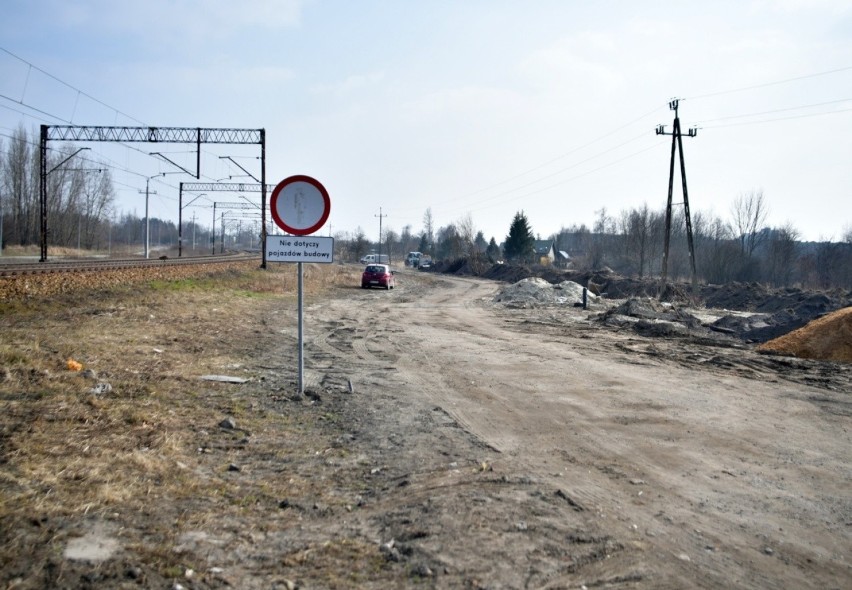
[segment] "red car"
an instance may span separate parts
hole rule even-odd
[[[366,267],[362,275],[361,284],[361,288],[368,288],[376,286],[385,288],[389,290],[395,288],[394,272],[390,270],[389,265],[375,264],[371,264]]]

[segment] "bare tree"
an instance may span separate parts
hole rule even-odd
[[[629,256],[635,263],[640,278],[644,276],[651,246],[652,230],[652,216],[647,203],[644,203],[641,208],[631,210],[628,215],[626,220],[627,232],[626,231]]]
[[[469,255],[474,253],[474,242],[476,235],[476,231],[472,217],[470,212],[459,219],[455,224],[456,231],[459,239],[462,252]]]
[[[793,224],[789,222],[783,226],[773,230],[767,244],[766,269],[766,276],[773,285],[777,287],[789,285],[796,266],[797,244],[800,234]]]
[[[455,224],[450,224],[438,229],[436,236],[436,244],[435,248],[438,259],[449,260],[458,258],[464,254],[464,250],[462,242]]]
[[[423,217],[423,233],[430,248],[434,248],[435,240],[435,232],[433,215],[431,208],[427,208]]]
[[[606,263],[608,258],[611,253],[609,246],[616,231],[616,224],[615,219],[607,214],[606,208],[602,208],[596,212],[597,218],[593,227],[593,233],[591,246],[588,252],[588,264],[590,269],[599,269]]]
[[[36,160],[37,151],[32,148],[32,143],[28,139],[26,131],[21,124],[12,134],[0,164],[1,189],[4,197],[4,215],[8,229],[3,240],[24,245],[35,243],[38,233],[39,216],[38,205],[38,185],[33,182],[38,179],[33,174],[38,168]]]
[[[367,252],[369,245],[365,232],[359,225],[355,231],[352,242],[352,251],[356,261],[361,259]]]
[[[712,284],[721,284],[732,279],[737,260],[741,258],[738,240],[732,239],[731,226],[720,217],[715,215],[709,215],[706,221],[702,224],[704,229],[701,235],[700,247],[697,246],[698,268],[703,278]]]
[[[389,257],[389,262],[392,262],[395,257],[399,252],[401,245],[399,235],[391,228],[385,229],[384,243],[387,247],[385,249]],[[402,258],[404,254],[399,257]]]
[[[400,236],[400,243],[403,254],[416,249],[418,239],[412,235],[412,227],[410,224],[406,224],[402,229]]]
[[[751,257],[762,239],[759,231],[765,224],[769,211],[768,205],[762,190],[754,190],[748,193],[741,193],[734,201],[731,207],[732,221],[732,228],[735,236],[741,241],[741,253],[746,256]]]

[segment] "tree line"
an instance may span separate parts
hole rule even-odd
[[[831,288],[852,288],[852,226],[846,230],[841,241],[802,242],[798,231],[791,222],[775,227],[766,225],[770,205],[764,193],[758,190],[741,194],[732,201],[728,218],[700,211],[692,214],[692,225],[698,280],[706,283],[757,282],[776,287]],[[609,269],[622,275],[641,278],[660,277],[665,237],[665,207],[655,210],[646,203],[611,215],[605,208],[599,210],[591,227],[583,223],[566,226],[544,239],[552,244],[556,264],[579,270],[599,271]],[[407,251],[421,251],[438,260],[451,260],[466,257],[488,263],[535,264],[534,244],[543,238],[535,233],[523,211],[515,214],[503,239],[498,243],[494,236],[487,240],[481,231],[477,232],[471,214],[436,229],[431,209],[426,209],[421,232],[415,233],[409,224],[399,233],[391,229],[384,230],[381,242],[382,252],[390,255],[392,263],[401,263]],[[667,276],[675,280],[688,280],[692,275],[683,208],[673,211]],[[379,242],[369,240],[360,226],[354,233],[336,233],[337,259],[356,261],[365,254],[378,251]]]
[[[47,244],[51,247],[104,251],[112,249],[135,252],[144,249],[145,219],[133,213],[116,214],[114,182],[109,166],[84,157],[73,157],[79,148],[73,144],[65,144],[62,148],[48,150],[45,169],[48,173],[46,183],[48,227]],[[40,149],[35,133],[31,138],[23,127],[18,127],[6,141],[0,141],[0,247],[5,248],[10,245],[29,246],[39,244],[41,239],[40,166]],[[176,223],[152,217],[147,223],[151,247],[171,247],[179,241]],[[184,244],[191,244],[190,237],[194,237],[197,246],[207,251],[210,243],[210,229],[189,222],[184,224]]]

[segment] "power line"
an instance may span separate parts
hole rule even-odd
[[[818,113],[813,113],[797,115],[792,115],[787,117],[783,117],[753,121],[747,121],[743,122],[708,126],[702,126],[702,129],[714,129],[758,124],[782,121],[813,117],[830,115],[852,111],[852,108],[848,108]]]
[[[644,131],[642,133],[618,145],[598,153],[566,167],[527,183],[471,203],[467,206],[471,207],[483,204],[503,196],[511,194],[568,171],[576,168],[583,164],[612,152],[620,148],[646,136],[648,132]],[[560,182],[548,186],[541,190],[546,190],[564,183]],[[570,178],[564,181],[565,182],[581,177],[581,175]],[[534,194],[541,191],[535,191],[527,194]]]
[[[752,85],[744,87],[722,91],[697,95],[679,99],[682,100],[695,100],[712,97],[735,93],[772,86],[828,75],[845,71],[852,70],[852,66],[845,67],[804,75],[775,81]]]
[[[518,195],[511,195],[507,198],[479,207],[481,209],[487,208],[503,204],[518,199],[523,199],[552,189],[616,165],[624,161],[631,159],[658,147],[661,142],[655,142],[654,144],[613,161],[595,168],[541,188]],[[470,209],[470,206],[464,205],[449,209],[449,211],[460,211]]]
[[[473,191],[464,195],[436,203],[439,207],[442,203],[454,203],[498,187],[536,171],[587,148],[604,139],[617,133],[622,130],[635,124],[658,111],[661,107],[654,108],[608,132],[569,151],[534,167],[493,184],[487,187]],[[594,155],[525,184],[504,191],[481,200],[475,201],[467,207],[474,206],[522,189],[572,169],[584,163],[604,155],[645,136],[647,132],[643,132],[628,140]],[[404,208],[399,211],[413,210]],[[528,194],[535,194],[539,190]]]
[[[555,162],[565,158],[598,142],[638,122],[656,112],[661,107],[656,107],[627,123],[613,130],[552,159],[492,185],[465,195],[463,198],[477,194],[496,187],[521,177],[545,167]],[[562,170],[570,169],[570,167]]]
[[[594,139],[568,152],[520,173],[491,185],[445,202],[453,202],[473,196],[500,186],[543,168],[557,161],[586,148],[638,122],[656,112],[661,107],[655,107],[647,112],[609,132]],[[852,70],[851,66],[820,72],[728,90],[688,97],[694,100],[787,83]],[[584,162],[609,152],[625,144],[619,145],[566,168],[560,170],[521,186],[501,193],[483,201],[476,201],[470,205],[475,205],[521,189],[571,169]],[[846,101],[851,99],[844,99],[837,101],[830,101],[786,109],[780,109],[774,112],[819,106]],[[758,114],[752,115],[741,115],[735,117],[757,116]],[[832,111],[832,113],[845,112],[845,110]],[[780,120],[785,119],[772,119],[765,122]],[[724,126],[712,126],[711,129]],[[769,111],[764,114],[769,114],[774,111]],[[723,119],[713,119],[712,122]],[[806,116],[817,116],[815,115],[802,115]]]
[[[0,108],[3,108],[22,115],[28,117],[38,120],[44,123],[52,123],[52,121],[49,121],[25,112],[11,107],[6,105],[0,104]],[[6,97],[0,94],[0,98],[6,98]]]
[[[701,121],[704,122],[712,122],[740,118],[785,112],[802,109],[828,105],[852,101],[852,98],[847,98],[845,99],[841,99],[792,107],[739,115],[734,115],[712,119]],[[825,114],[823,113],[815,113],[818,114]]]

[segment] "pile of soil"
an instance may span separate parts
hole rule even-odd
[[[805,326],[778,338],[769,341],[757,347],[759,352],[770,352],[802,358],[852,363],[852,307],[847,307],[812,321]]]
[[[804,325],[813,316],[799,317],[793,310],[788,309],[772,314],[765,314],[761,313],[747,316],[732,314],[720,318],[712,324],[711,328],[720,332],[733,334],[743,341],[751,343],[762,343],[781,336]]]
[[[708,329],[703,327],[700,320],[686,311],[670,304],[660,302],[650,298],[630,298],[618,306],[610,309],[598,316],[597,320],[607,325],[615,327],[630,327],[640,335],[654,337],[695,336],[706,337],[711,335]]]
[[[554,285],[542,278],[534,277],[523,279],[501,290],[494,298],[494,302],[504,303],[514,307],[528,307],[541,304],[582,305],[584,287],[572,281],[564,281],[558,284]],[[588,302],[596,298],[594,294],[587,293]]]

